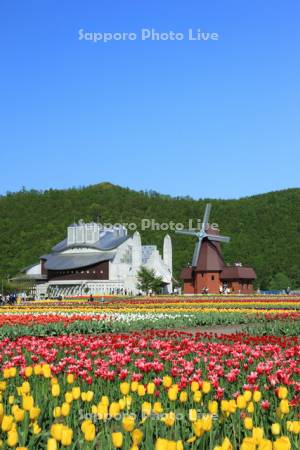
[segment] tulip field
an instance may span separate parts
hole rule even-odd
[[[253,450],[300,450],[300,297],[294,296],[213,297],[200,295],[198,298],[175,297],[125,298],[96,299],[91,303],[86,299],[46,300],[1,307],[0,312],[0,449],[38,449],[157,450]]]

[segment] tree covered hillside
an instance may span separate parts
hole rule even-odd
[[[53,245],[65,237],[67,226],[75,220],[82,219],[86,221],[98,220],[102,223],[109,222],[136,223],[140,231],[141,219],[153,219],[157,222],[167,222],[184,223],[187,227],[189,219],[202,218],[205,205],[209,200],[212,204],[211,222],[219,224],[221,233],[232,237],[231,242],[222,246],[225,259],[228,263],[241,262],[254,267],[258,276],[258,285],[262,288],[274,287],[275,280],[288,277],[292,288],[300,287],[300,189],[290,189],[234,200],[175,198],[153,192],[139,192],[106,183],[96,185],[65,190],[29,191],[24,190],[0,197],[0,277],[5,278],[14,275],[22,268],[38,260],[39,256],[50,251]],[[190,237],[175,235],[174,231],[169,231],[173,244],[174,274],[177,278],[181,268],[191,261],[195,240]],[[161,251],[164,231],[154,231],[149,229],[141,232],[143,244],[157,244]]]

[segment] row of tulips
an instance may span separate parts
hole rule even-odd
[[[2,373],[0,380],[0,408],[1,438],[3,448],[36,449],[87,449],[178,450],[185,449],[220,450],[300,450],[300,367],[300,346],[296,337],[292,338],[239,335],[217,336],[169,331],[149,331],[144,333],[118,334],[105,334],[98,336],[21,337],[14,340],[4,339],[0,342],[0,362]]]

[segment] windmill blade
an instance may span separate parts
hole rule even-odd
[[[205,231],[207,227],[210,214],[212,205],[209,202],[206,206],[204,215],[203,220],[201,231]]]
[[[214,241],[228,243],[230,241],[230,237],[226,236],[216,235],[207,234],[206,236],[209,240]]]
[[[181,230],[176,230],[175,232],[176,234],[180,234],[194,236],[198,236],[196,231],[188,230],[189,229],[185,229]]]
[[[202,238],[200,238],[197,243],[195,247],[195,248],[192,261],[192,266],[195,267],[197,266],[197,264],[200,252],[202,242]]]

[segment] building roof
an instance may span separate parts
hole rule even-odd
[[[92,248],[99,250],[106,251],[115,249],[128,239],[129,239],[129,236],[115,236],[113,232],[107,232],[101,236],[99,240],[94,243],[90,243],[84,242],[80,244],[76,243],[69,245],[67,239],[65,239],[54,246],[52,249],[53,252],[61,252],[68,249],[73,248],[83,247]]]
[[[82,267],[86,267],[100,262],[110,260],[114,258],[116,252],[104,252],[102,253],[98,252],[96,253],[86,253],[84,254],[76,253],[69,254],[55,253],[48,255],[47,259],[45,263],[45,268],[48,270],[64,270],[77,269]]]
[[[221,252],[220,247],[220,242],[211,241],[204,238],[202,243],[197,265],[195,269],[197,272],[214,271],[222,271],[225,265]]]
[[[183,269],[182,270],[180,274],[180,279],[187,280],[192,280],[193,276],[193,268],[191,267],[187,267]]]
[[[256,274],[253,268],[244,266],[228,266],[223,269],[220,276],[222,280],[243,279],[249,280],[253,280],[256,279]]]

